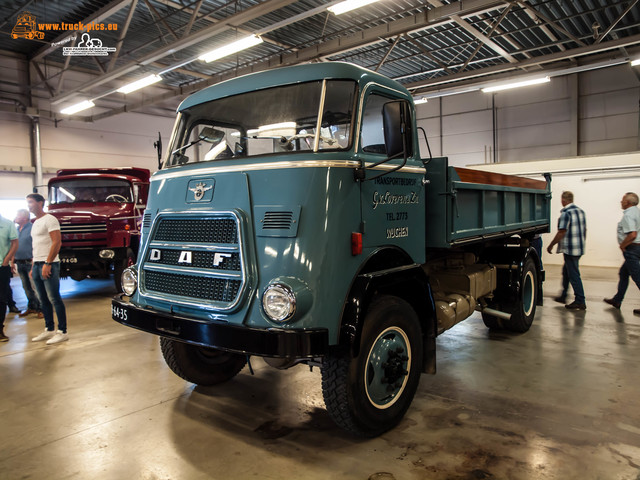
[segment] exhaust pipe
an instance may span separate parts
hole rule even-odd
[[[489,314],[507,321],[511,320],[512,315],[505,312],[500,311],[487,307],[481,309],[481,312]]]

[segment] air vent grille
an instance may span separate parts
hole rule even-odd
[[[291,229],[294,219],[293,212],[281,212],[269,211],[265,213],[263,220],[262,225],[263,230],[271,230],[275,229],[282,230],[287,230]]]

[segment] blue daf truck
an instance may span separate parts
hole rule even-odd
[[[529,330],[541,300],[544,275],[538,253],[531,245],[535,235],[549,231],[551,179],[537,180],[450,167],[447,158],[424,158],[419,151],[419,135],[412,95],[398,83],[366,69],[343,63],[318,63],[261,72],[214,85],[188,97],[181,103],[162,169],[152,176],[137,264],[122,272],[123,294],[112,300],[112,318],[127,326],[158,335],[166,363],[179,376],[198,385],[213,385],[229,380],[241,371],[252,356],[260,356],[274,368],[285,369],[301,363],[321,368],[323,394],[327,410],[339,426],[360,436],[376,436],[398,424],[411,404],[422,373],[436,373],[436,337],[478,311],[489,328],[523,332]]]

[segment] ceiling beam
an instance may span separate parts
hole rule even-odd
[[[515,63],[518,61],[505,50],[493,41],[486,35],[458,15],[452,15],[451,18],[454,22],[468,33],[477,39],[485,45],[503,57],[511,63]],[[427,0],[430,4],[436,7],[442,7],[444,4],[439,0]]]
[[[425,81],[420,81],[403,85],[409,89],[418,90],[423,94],[425,89],[436,86],[468,79],[510,71],[515,69],[544,64],[602,52],[632,45],[640,43],[640,34],[632,36],[597,44],[580,47],[542,56],[535,57],[525,60],[519,61],[517,65],[507,64],[495,65],[476,70],[461,72]]]
[[[53,99],[56,104],[67,100],[77,93],[88,93],[92,88],[102,85],[137,69],[141,66],[147,65],[166,56],[208,39],[213,36],[229,29],[235,27],[273,11],[277,10],[295,2],[297,0],[268,0],[237,13],[199,30],[189,35],[161,47],[108,73],[81,85]]]
[[[613,22],[611,24],[602,34],[602,35],[598,37],[595,43],[600,43],[615,27],[629,12],[638,2],[638,0],[633,0],[617,19]]]
[[[361,31],[356,34],[346,37],[342,37],[298,50],[289,54],[273,56],[272,58],[229,70],[219,74],[211,75],[208,79],[180,88],[176,97],[184,96],[211,85],[242,75],[266,70],[282,66],[320,60],[326,57],[372,44],[379,43],[387,38],[419,31],[434,25],[449,21],[449,17],[456,14],[462,16],[482,12],[486,12],[488,8],[495,8],[505,4],[505,0],[468,0],[463,3],[457,3],[446,5]],[[141,102],[132,102],[111,111],[99,114],[98,118],[104,118],[140,108],[173,98],[170,92],[153,97],[150,97]]]
[[[111,57],[109,63],[107,67],[108,72],[112,70],[119,56],[124,40],[129,28],[138,0],[130,0],[130,5],[128,13],[124,25],[120,30],[118,40],[115,46],[116,50]]]
[[[499,18],[495,21],[489,32],[486,34],[489,39],[496,30],[499,25],[504,19],[511,9],[513,4],[509,4],[503,11]],[[469,64],[477,54],[480,50],[484,42],[480,41],[478,45],[472,53],[467,59],[460,70],[465,70]]]
[[[586,44],[565,29],[556,22],[553,21],[524,1],[519,1],[518,3],[531,13],[554,29],[561,33],[582,47],[586,47]]]
[[[99,23],[101,22],[126,6],[132,0],[114,0],[102,8],[80,21],[82,24],[86,25],[94,22]],[[63,33],[39,49],[29,60],[37,61],[55,50],[60,46],[52,46],[77,33],[73,31],[68,31]]]

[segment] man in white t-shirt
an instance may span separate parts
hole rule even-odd
[[[61,244],[61,235],[59,221],[53,216],[43,211],[45,199],[42,195],[34,193],[27,195],[27,202],[29,210],[36,218],[31,229],[32,242],[33,264],[31,273],[35,288],[41,304],[41,309],[44,316],[46,326],[44,331],[31,340],[35,342],[46,340],[47,345],[56,344],[68,340],[66,316],[66,310],[59,291],[60,279],[60,260],[58,255]],[[54,309],[58,320],[58,329],[55,331],[54,314]]]

